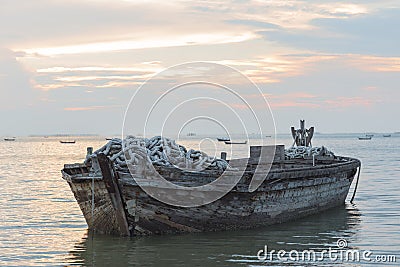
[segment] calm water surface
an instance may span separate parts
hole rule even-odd
[[[269,250],[303,250],[310,249],[321,251],[330,247],[336,248],[336,241],[340,238],[347,240],[349,248],[373,251],[372,258],[376,255],[395,255],[398,263],[385,263],[379,266],[395,266],[400,265],[400,135],[389,138],[375,137],[370,141],[358,141],[356,137],[351,135],[338,136],[316,135],[314,145],[325,145],[339,155],[345,155],[361,158],[363,165],[360,183],[355,203],[336,208],[315,216],[309,217],[293,222],[252,230],[229,232],[134,238],[123,238],[88,234],[87,227],[79,208],[66,182],[61,179],[60,171],[65,163],[82,162],[85,156],[87,145],[97,148],[105,143],[104,138],[77,138],[77,143],[72,145],[60,144],[58,138],[19,138],[14,142],[0,142],[0,266],[55,266],[76,265],[99,266],[107,265],[114,266],[136,265],[141,266],[330,266],[336,264],[340,266],[378,266],[377,262],[333,262],[326,258],[320,262],[300,262],[259,261],[255,255],[267,245]],[[247,150],[238,144],[235,156],[246,156]],[[290,145],[291,141],[288,135],[278,138],[278,143]],[[198,140],[185,140],[183,144],[197,148]],[[212,145],[204,141],[201,148],[212,154]],[[218,144],[217,150],[226,150],[223,144]]]

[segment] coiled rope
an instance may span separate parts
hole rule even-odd
[[[285,159],[302,159],[306,157],[321,156],[328,156],[333,157],[335,156],[333,152],[329,151],[326,147],[322,146],[323,147],[308,147],[302,146],[294,147],[294,146],[290,148],[285,150]]]
[[[123,172],[131,172],[141,171],[142,166],[146,166],[146,169],[153,169],[149,165],[154,164],[164,166],[174,166],[178,168],[200,171],[205,169],[222,170],[230,168],[229,164],[225,160],[208,156],[207,154],[201,151],[192,149],[188,150],[183,146],[178,144],[174,140],[159,136],[156,136],[149,139],[145,138],[140,138],[132,136],[128,136],[123,140],[116,138],[111,140],[106,144],[91,155],[87,157],[85,164],[91,163],[93,157],[96,157],[98,153],[103,153],[108,156],[113,163],[116,170]],[[92,168],[97,168],[97,165],[92,164]],[[100,170],[93,169],[95,172]]]

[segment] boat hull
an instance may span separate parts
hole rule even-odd
[[[135,234],[157,234],[187,232],[195,232],[246,229],[283,222],[313,214],[343,204],[347,195],[351,179],[341,179],[321,178],[318,185],[309,185],[300,181],[295,188],[286,189],[284,185],[276,184],[277,189],[273,189],[268,192],[255,192],[251,193],[231,192],[222,198],[210,204],[195,208],[182,208],[172,207],[147,196],[144,192],[136,187],[125,186],[123,190],[126,200],[129,217],[136,218]]]
[[[223,197],[209,204],[198,207],[187,208],[168,205],[153,198],[143,191],[132,178],[122,177],[118,179],[118,188],[124,207],[119,210],[115,206],[110,196],[110,192],[101,176],[92,178],[86,177],[84,167],[80,166],[81,174],[75,174],[63,169],[63,176],[68,182],[83,213],[90,230],[103,234],[138,235],[167,234],[193,232],[216,231],[238,229],[248,229],[292,220],[316,213],[338,206],[343,205],[354,177],[360,164],[358,160],[352,159],[346,162],[319,167],[310,167],[298,169],[272,170],[267,176],[263,184],[255,191],[250,193],[247,189],[251,176],[244,175],[236,187]],[[126,218],[129,230],[128,232],[119,224],[117,218],[122,212]],[[92,193],[94,193],[94,205],[92,205]],[[164,192],[171,195],[175,192]]]

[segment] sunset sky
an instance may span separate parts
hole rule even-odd
[[[400,0],[368,1],[282,1],[278,0],[252,1],[164,1],[46,0],[22,1],[0,0],[0,135],[15,135],[73,133],[111,134],[120,132],[124,111],[133,93],[146,79],[168,67],[185,62],[204,61],[224,64],[239,70],[257,84],[270,104],[274,115],[278,132],[285,133],[303,117],[320,132],[400,132]]]

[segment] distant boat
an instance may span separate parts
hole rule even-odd
[[[366,134],[366,137],[372,137],[370,138],[374,137],[374,134]]]
[[[359,140],[370,140],[373,138],[370,136],[367,136],[363,137],[358,137]]]
[[[4,138],[4,141],[14,141],[17,139],[15,138]]]
[[[269,138],[273,136],[270,135],[266,135],[265,137]]]
[[[391,137],[391,134],[384,134],[383,137]]]
[[[230,138],[217,138],[217,140],[221,142],[230,141]]]
[[[64,141],[60,140],[60,143],[63,144],[74,144],[77,142],[75,140],[69,141]]]
[[[226,141],[225,140],[225,144],[247,144],[247,141],[240,142]]]

